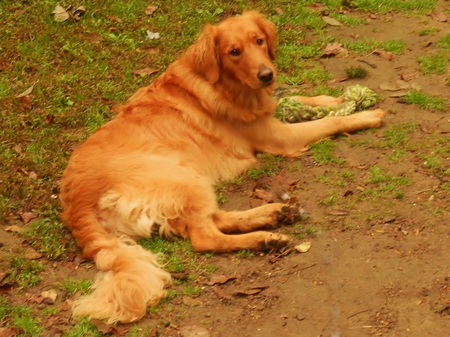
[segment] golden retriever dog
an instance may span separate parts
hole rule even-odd
[[[228,18],[216,26],[206,24],[196,42],[158,78],[149,86],[139,90],[112,120],[98,130],[73,152],[61,181],[62,218],[83,250],[85,257],[93,259],[99,271],[92,293],[75,301],[73,307],[74,317],[85,316],[113,322],[133,322],[143,317],[148,306],[155,305],[166,293],[165,289],[171,282],[170,274],[161,269],[157,256],[134,242],[138,238],[151,236],[156,232],[161,235],[189,237],[195,251],[229,252],[242,249],[263,250],[282,247],[288,243],[289,236],[255,229],[275,227],[297,219],[298,208],[280,203],[269,204],[246,211],[225,212],[219,209],[213,186],[217,182],[234,178],[254,165],[259,152],[291,157],[301,154],[309,144],[331,135],[381,126],[385,115],[383,110],[366,111],[343,117],[331,117],[305,123],[285,124],[274,117],[277,101],[272,95],[276,84],[276,70],[274,65],[276,36],[275,25],[258,12],[248,11],[241,16]],[[320,97],[298,98],[309,104],[340,104],[339,98]]]

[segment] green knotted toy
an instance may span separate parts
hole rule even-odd
[[[314,120],[330,116],[345,116],[368,108],[375,104],[379,98],[372,90],[367,87],[358,85],[348,86],[343,96],[344,100],[344,103],[332,106],[309,106],[297,100],[287,97],[280,99],[278,105],[276,113],[277,118],[285,122],[292,123]]]

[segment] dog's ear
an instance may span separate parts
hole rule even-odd
[[[217,35],[217,28],[207,23],[204,27],[195,44],[189,48],[186,55],[190,61],[191,65],[199,75],[205,78],[208,82],[213,83],[217,82],[219,78],[220,72],[217,43],[218,36]]]
[[[248,11],[243,14],[253,20],[264,33],[267,37],[268,51],[269,56],[271,60],[275,60],[276,56],[275,52],[276,38],[276,28],[275,24],[270,21],[263,15],[256,11]]]

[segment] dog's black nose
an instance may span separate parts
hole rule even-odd
[[[272,69],[265,67],[259,71],[257,75],[259,80],[262,82],[267,83],[271,81],[272,81],[274,75]]]

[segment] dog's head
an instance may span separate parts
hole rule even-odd
[[[275,58],[275,46],[276,38],[275,25],[269,21],[262,15],[254,11],[249,11],[238,17],[228,18],[216,26],[206,24],[197,41],[188,51],[188,55],[193,56],[193,66],[196,72],[205,78],[211,83],[215,83],[223,78],[226,82],[239,82],[250,89],[259,89],[267,87],[275,83],[276,77],[276,71],[272,62]]]

